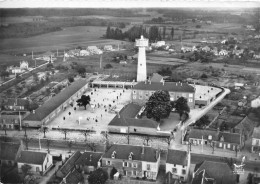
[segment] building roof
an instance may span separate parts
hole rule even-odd
[[[203,161],[202,163],[196,164],[194,171],[194,172],[198,173],[203,170],[205,170],[205,172],[209,178],[213,178],[216,180],[216,184],[235,184],[236,180],[236,175],[234,175],[232,170],[228,165],[227,163],[218,162],[208,161]],[[193,182],[192,184],[194,184]]]
[[[224,139],[224,142],[229,143],[233,143],[238,144],[242,143],[240,141],[240,134],[238,133],[222,132],[220,132],[219,135],[219,140],[222,135]]]
[[[77,151],[72,154],[74,155],[71,155],[71,156],[59,170],[59,172],[63,175],[60,177],[64,178],[71,170],[74,166],[74,165],[77,160],[78,159],[79,159],[81,155],[80,151]]]
[[[67,184],[77,184],[84,179],[81,173],[80,173],[75,169],[67,175],[65,179]]]
[[[171,91],[176,92],[189,92],[194,93],[195,91],[195,89],[190,85],[186,83],[170,82],[160,83],[162,82],[150,82],[152,83],[146,82],[148,83],[142,82],[140,82],[134,86],[133,89],[140,90],[154,91],[161,90],[165,90],[171,92]]]
[[[47,155],[47,153],[42,152],[26,151],[22,151],[20,155],[18,157],[17,162],[22,163],[31,164],[42,165]]]
[[[205,170],[203,170],[199,172],[195,174],[194,173],[194,178],[192,180],[191,184],[203,184],[201,183],[206,184],[214,184],[214,181],[216,181],[212,178],[208,177],[207,172],[206,174]]]
[[[29,104],[29,101],[25,99],[17,98],[10,98],[6,100],[5,99],[4,105],[9,106],[25,106]]]
[[[92,166],[96,167],[98,166],[98,162],[102,156],[103,154],[104,153],[90,152],[84,152],[78,159],[75,163],[75,165],[81,165]]]
[[[29,114],[26,118],[22,119],[25,121],[41,121],[61,105],[67,100],[84,86],[87,84],[87,81],[81,79],[74,82],[68,87],[55,96],[50,100],[49,100],[37,109],[36,108],[35,113],[33,113]]]
[[[128,160],[129,160],[129,156],[131,152],[133,153],[132,156],[132,160],[139,161],[153,162],[157,162],[156,153],[156,149],[152,148],[153,147],[141,146],[125,145],[121,145],[115,144],[103,155],[103,159],[106,158],[110,158],[111,160],[112,154],[115,150],[115,159]],[[142,154],[142,150],[144,149],[144,154]]]
[[[144,127],[153,128],[157,128],[158,124],[154,121],[150,119],[142,118],[144,119],[136,119],[135,117],[138,113],[141,110],[142,106],[133,103],[129,103],[120,110],[119,113],[120,117],[117,115],[113,118],[109,124],[111,126],[129,126]]]
[[[255,138],[260,139],[260,127],[255,127],[253,131],[252,138]]]
[[[0,160],[11,160],[9,161],[14,160],[12,161],[16,160],[17,152],[18,152],[21,145],[16,143],[10,142],[0,142]]]
[[[153,73],[153,74],[150,80],[152,81],[150,82],[161,82],[163,80],[163,76],[161,76],[161,75],[157,73]]]
[[[167,160],[166,158],[166,163],[179,165],[183,165],[186,166],[187,164],[187,152],[185,151],[178,150],[174,150],[168,149]]]
[[[237,129],[245,131],[247,134],[251,135],[254,129],[254,127],[259,123],[250,120],[247,115],[246,117],[241,120],[234,128]]]

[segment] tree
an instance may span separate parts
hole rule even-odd
[[[113,181],[114,177],[114,176],[118,171],[113,167],[111,171],[110,172],[110,179],[112,179]]]
[[[195,125],[201,128],[206,126],[209,125],[210,122],[209,117],[208,115],[205,115],[203,116],[198,120],[195,122]]]
[[[84,66],[76,65],[75,67],[76,71],[80,74],[78,75],[84,76],[86,72],[86,68]]]
[[[108,65],[107,63],[104,67],[104,69],[109,69],[114,67],[112,65],[108,63]]]
[[[164,25],[163,30],[163,39],[165,39],[166,31],[166,27]]]
[[[247,180],[247,184],[253,184],[253,180],[252,182],[253,178],[253,174],[252,173],[248,173]]]
[[[40,132],[44,134],[44,137],[42,138],[46,138],[46,135],[45,135],[49,130],[49,128],[45,126],[44,126],[40,128],[39,131]]]
[[[25,177],[32,168],[30,165],[25,164],[21,166],[22,173],[23,173]]]
[[[49,139],[47,139],[46,142],[47,150],[49,154],[50,152],[50,145],[51,145],[53,141]]]
[[[150,137],[149,136],[146,136],[142,137],[144,142],[144,146],[146,143],[146,146],[149,146],[149,142],[151,142],[152,141]]]
[[[33,73],[33,81],[36,83],[40,82],[39,81],[39,77],[38,77],[37,73]]]
[[[96,150],[97,144],[96,144],[93,142],[89,143],[86,143],[85,145],[90,148],[91,151],[96,152]]]
[[[1,71],[0,73],[0,77],[4,79],[7,77],[9,77],[9,72],[5,71]]]
[[[108,176],[107,172],[102,169],[103,168],[98,168],[98,169],[94,171],[90,174],[88,178],[88,182],[91,184],[105,184],[106,180],[107,182]]]
[[[91,103],[90,102],[91,100],[89,94],[88,96],[84,95],[82,95],[81,98],[76,101],[78,106],[84,106],[86,111],[86,106]]]
[[[74,82],[74,78],[71,74],[68,78],[68,80],[70,83]]]
[[[111,32],[109,24],[106,31],[106,38],[111,38]]]
[[[29,147],[28,146],[28,145],[31,140],[31,138],[28,138],[27,134],[23,140],[25,143],[26,149],[27,151]]]
[[[84,130],[79,133],[85,137],[85,143],[87,141],[87,137],[90,136],[90,131],[88,130]]]
[[[159,30],[157,26],[152,26],[151,28],[150,26],[149,34],[149,38],[151,41],[152,42],[156,41],[158,39],[159,35]]]
[[[171,107],[170,100],[170,96],[168,91],[158,90],[160,91],[157,91],[151,96],[146,104],[146,108],[145,110],[147,118],[154,118],[158,123],[161,119],[168,118],[172,109]]]
[[[60,133],[64,134],[65,138],[64,138],[66,141],[67,137],[68,133],[69,135],[69,130],[67,129],[62,129],[61,128]]]
[[[183,97],[178,98],[175,102],[175,105],[174,106],[175,110],[179,113],[180,117],[181,120],[182,115],[185,113],[189,114],[190,110],[190,109],[187,103],[187,99]]]
[[[71,153],[71,150],[74,143],[73,141],[68,141],[67,144],[69,149],[69,153]]]
[[[172,27],[171,30],[171,37],[173,41],[174,33],[174,27]]]

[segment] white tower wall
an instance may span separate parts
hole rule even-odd
[[[145,47],[149,46],[148,45],[148,39],[144,39],[142,35],[141,38],[141,39],[136,40],[136,46],[139,47],[138,53],[138,57],[137,74],[137,82],[145,81],[147,78],[146,60],[146,56]]]

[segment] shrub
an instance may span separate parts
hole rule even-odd
[[[110,64],[106,64],[104,67],[104,69],[109,69],[114,67]]]
[[[208,78],[208,77],[204,72],[201,76],[201,78]]]

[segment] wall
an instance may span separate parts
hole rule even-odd
[[[47,169],[53,165],[53,159],[52,155],[48,154],[47,155],[43,163],[43,172],[45,172],[47,170],[49,170]],[[45,168],[46,165],[46,170]]]
[[[147,173],[147,178],[150,179],[156,180],[157,175],[159,167],[159,162],[155,162],[156,163],[152,162],[148,162],[142,161],[142,168],[143,174],[145,170]],[[147,165],[150,165],[150,171],[147,167]],[[149,178],[149,174],[150,172],[150,176]],[[157,160],[159,161],[159,159]]]
[[[166,163],[166,173],[171,172],[173,174],[173,178],[177,178],[180,179],[178,178],[183,177],[186,182],[188,175],[189,167],[185,166],[184,167],[181,165],[177,165],[174,167],[174,165],[172,164]],[[177,172],[175,173],[172,172],[173,167],[174,168],[176,168],[177,170]],[[184,174],[182,174],[182,171],[183,169],[187,172]]]
[[[29,164],[21,163],[19,163],[17,164],[18,168],[18,172],[21,173],[22,173],[21,167],[24,165],[30,165],[31,166],[31,170],[30,168],[29,173],[31,173],[40,174],[40,173],[42,170],[42,166],[41,165]],[[39,172],[36,172],[36,168],[38,167],[39,168]]]

